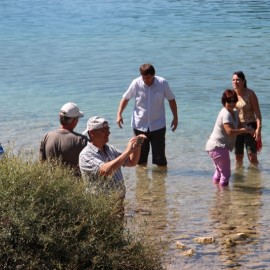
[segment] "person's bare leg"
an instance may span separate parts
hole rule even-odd
[[[257,167],[259,163],[258,159],[257,158],[257,154],[255,153],[248,153],[248,158],[250,162],[250,166],[251,165],[255,167]]]
[[[235,157],[235,164],[237,168],[242,167],[243,166],[243,162],[244,156],[243,154],[236,154]]]

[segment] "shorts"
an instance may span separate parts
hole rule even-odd
[[[244,154],[244,146],[246,149],[247,153],[252,153],[256,154],[257,152],[257,143],[253,135],[249,134],[242,134],[236,136],[235,149],[235,154]],[[246,125],[247,127],[251,127],[255,129],[257,125],[256,122],[253,122]]]
[[[138,164],[147,164],[149,152],[150,150],[150,146],[151,144],[152,156],[152,163],[161,166],[166,166],[167,164],[167,160],[165,154],[165,141],[166,127],[163,128],[158,130],[145,132],[138,130],[134,129],[134,132],[136,136],[140,134],[143,134],[148,138],[144,140],[144,141],[141,148],[141,153],[140,158]]]

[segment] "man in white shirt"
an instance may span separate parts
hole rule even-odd
[[[122,128],[123,121],[122,114],[130,99],[134,98],[135,102],[132,116],[131,125],[134,131],[135,135],[144,134],[148,138],[144,140],[138,165],[147,165],[148,156],[150,149],[150,144],[152,151],[152,163],[161,166],[167,166],[167,161],[165,153],[165,139],[166,129],[165,106],[164,102],[167,98],[173,117],[171,124],[172,131],[175,131],[178,125],[178,119],[177,106],[174,95],[167,81],[163,78],[155,75],[155,68],[150,64],[143,64],[140,68],[140,72],[141,76],[132,81],[128,89],[124,94],[120,102],[117,115],[117,123],[120,128]]]

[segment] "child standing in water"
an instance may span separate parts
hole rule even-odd
[[[254,134],[255,130],[250,127],[241,127],[241,123],[240,123],[237,110],[235,108],[238,98],[236,92],[230,89],[226,89],[223,93],[221,98],[221,102],[223,107],[219,113],[212,133],[206,144],[205,150],[207,151],[215,166],[215,172],[213,176],[213,182],[222,186],[227,186],[231,175],[230,160],[230,156],[229,152],[233,150],[235,143],[236,135],[247,133]]]

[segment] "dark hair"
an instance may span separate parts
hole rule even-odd
[[[245,81],[244,87],[245,86],[247,89],[247,81],[243,72],[241,71],[237,71],[232,74],[235,75],[239,78]]]
[[[72,117],[68,117],[60,113],[59,116],[59,120],[61,125],[66,126],[72,123],[72,121],[76,118]]]
[[[146,75],[150,75],[154,76],[155,75],[155,71],[154,67],[150,64],[144,64],[140,66],[140,73],[142,76]]]
[[[234,90],[228,89],[226,89],[223,93],[221,98],[221,102],[223,105],[224,107],[226,103],[227,102],[237,102],[238,100],[237,94]]]

